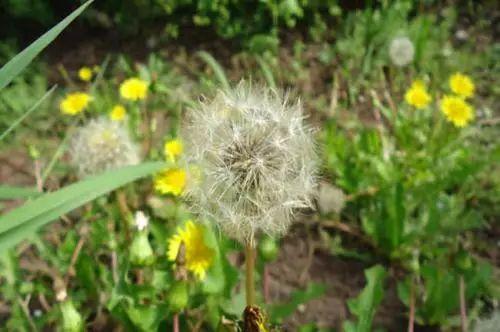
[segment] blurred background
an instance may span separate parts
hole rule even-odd
[[[499,304],[500,187],[499,144],[500,9],[497,1],[415,1],[267,0],[253,1],[217,0],[96,0],[15,80],[0,92],[0,134],[6,131],[55,84],[55,90],[7,136],[0,139],[0,184],[51,192],[77,180],[78,176],[67,152],[73,130],[98,117],[122,121],[114,106],[124,106],[126,125],[137,130],[134,136],[144,160],[162,160],[165,142],[178,138],[184,115],[201,100],[244,79],[291,91],[304,105],[308,123],[315,127],[322,174],[314,210],[304,212],[284,239],[263,238],[259,250],[259,279],[264,285],[259,299],[266,304],[270,323],[287,331],[409,331],[409,320],[415,331],[495,331],[500,323]],[[20,246],[0,260],[0,331],[44,331],[82,329],[93,331],[151,331],[172,329],[166,300],[173,277],[165,256],[166,240],[189,215],[181,199],[153,191],[150,178],[125,189],[130,210],[145,210],[151,217],[150,241],[157,259],[155,265],[143,268],[152,279],[114,278],[110,252],[124,264],[129,261],[128,230],[110,228],[109,219],[120,218],[122,207],[112,195],[98,199],[46,228],[31,241]],[[229,322],[238,320],[244,301],[238,291],[242,258],[237,244],[223,237],[214,243],[224,260],[214,277],[225,282],[220,288],[204,281],[191,288],[187,313],[181,317],[181,331],[236,331]],[[79,1],[0,0],[0,61],[2,65],[83,3]],[[146,100],[134,103],[119,93],[120,85],[133,76],[149,84]],[[78,90],[92,97],[89,106],[72,116],[60,111],[62,100]],[[21,199],[0,199],[0,211],[9,211],[32,194],[21,195]],[[61,288],[72,305],[58,307]],[[456,106],[443,107],[445,98],[458,98]],[[460,111],[471,115],[462,120]]]

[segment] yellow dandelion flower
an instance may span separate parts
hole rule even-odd
[[[148,89],[148,83],[138,78],[131,78],[124,81],[120,86],[120,95],[125,99],[131,100],[133,101],[145,99],[147,95]]]
[[[455,73],[450,77],[449,82],[450,87],[453,93],[465,98],[473,97],[475,90],[475,86],[472,80],[469,76],[459,73]]]
[[[467,125],[470,121],[474,119],[474,111],[471,105],[470,105],[462,98],[455,96],[445,96],[441,102],[441,110],[445,115],[448,121],[452,122],[456,127],[463,127]]]
[[[88,105],[92,98],[89,94],[81,92],[76,92],[74,93],[67,94],[65,98],[61,101],[60,106],[61,112],[65,114],[74,115],[81,113]]]
[[[162,194],[166,194],[170,193],[176,196],[180,195],[183,191],[185,187],[186,183],[186,173],[183,169],[175,168],[170,168],[161,172],[155,176],[154,183],[155,190]]]
[[[164,146],[164,153],[165,155],[170,161],[175,162],[176,158],[183,152],[183,147],[182,142],[178,139],[172,139],[174,140],[167,141]]]
[[[111,120],[116,121],[122,121],[124,118],[126,114],[126,109],[121,105],[115,105],[112,109],[109,115]]]
[[[78,77],[83,81],[88,82],[92,79],[93,75],[92,69],[88,67],[83,67],[79,69],[78,73]]]
[[[204,237],[203,226],[196,224],[189,219],[183,227],[178,227],[175,234],[168,240],[167,258],[171,261],[175,262],[178,254],[181,243],[183,243],[185,247],[185,256],[186,268],[194,274],[200,280],[204,278],[208,269],[211,265],[215,255],[214,250],[205,244]]]
[[[431,102],[432,98],[427,91],[423,82],[419,80],[415,80],[405,94],[405,100],[408,104],[420,109],[424,108]]]

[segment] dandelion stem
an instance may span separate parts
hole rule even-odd
[[[415,309],[415,281],[413,275],[411,279],[410,292],[410,310],[409,315],[408,332],[413,332],[414,330]]]
[[[179,314],[174,314],[173,319],[173,332],[178,332],[180,331],[179,324]]]
[[[245,278],[246,288],[246,302],[247,306],[255,306],[255,287],[254,280],[255,258],[255,251],[251,241],[245,245],[245,255],[246,259],[245,264],[246,280]]]
[[[467,332],[468,329],[467,322],[466,302],[465,297],[465,283],[463,275],[461,275],[460,278],[459,282],[460,302],[460,310],[461,324],[461,328],[462,332]]]
[[[269,303],[270,298],[269,289],[270,278],[269,273],[269,268],[268,264],[264,264],[262,281],[263,285],[263,295],[264,301],[265,303]]]

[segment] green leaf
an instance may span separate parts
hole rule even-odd
[[[116,170],[112,170],[100,175],[94,176],[76,183],[54,192],[46,194],[15,209],[0,218],[0,253],[5,250],[13,246],[22,240],[34,234],[42,226],[58,218],[62,215],[102,195],[128,183],[148,175],[161,169],[166,165],[162,162],[148,162],[139,165],[129,166]]]
[[[383,299],[383,282],[386,275],[386,272],[382,266],[377,265],[369,269],[365,270],[365,275],[368,282],[357,298],[348,300],[348,304],[349,310],[358,317],[358,323],[346,322],[344,324],[344,330],[352,332],[370,332],[373,318],[377,307]]]
[[[0,185],[0,200],[8,200],[21,199],[25,199],[38,196],[42,194],[35,189],[37,188],[31,187],[16,187],[5,185]]]
[[[214,257],[212,265],[207,272],[206,276],[203,280],[203,292],[209,294],[213,294],[222,292],[225,286],[225,277],[223,269],[222,261],[217,239],[212,229],[208,227],[203,227],[204,233],[204,240],[207,246],[211,248],[214,252]]]
[[[287,303],[281,304],[277,304],[270,307],[269,312],[269,316],[274,320],[279,321],[291,315],[296,310],[299,305],[307,302],[323,295],[326,290],[326,286],[322,284],[316,283],[309,283],[305,290],[301,290],[295,291],[291,294],[291,298]]]
[[[1,134],[0,135],[0,141],[5,137],[20,124],[23,120],[40,106],[46,98],[52,94],[56,87],[56,85],[54,85],[51,89],[46,92],[38,101],[21,116],[17,119]]]
[[[47,46],[77,17],[93,2],[93,0],[89,0],[48,31],[29,46],[13,58],[0,69],[0,91],[11,82],[26,66],[30,64],[33,59]]]

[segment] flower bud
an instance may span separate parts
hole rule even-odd
[[[63,322],[62,326],[62,330],[66,332],[76,332],[83,331],[83,320],[80,314],[76,309],[72,301],[70,300],[66,300],[60,304],[61,313]]]
[[[279,249],[275,239],[269,237],[265,237],[260,241],[259,246],[259,251],[263,259],[267,262],[274,261],[277,257]]]
[[[463,251],[460,251],[456,257],[456,264],[459,269],[463,272],[470,269],[472,266],[472,261],[470,255],[466,252],[462,250]]]
[[[188,286],[186,281],[176,281],[170,289],[168,296],[168,303],[169,307],[172,312],[177,313],[183,310],[187,306],[189,297],[188,292]]]
[[[149,265],[153,263],[155,259],[154,254],[148,239],[148,232],[138,232],[135,236],[130,247],[130,260],[134,265],[143,266]]]

